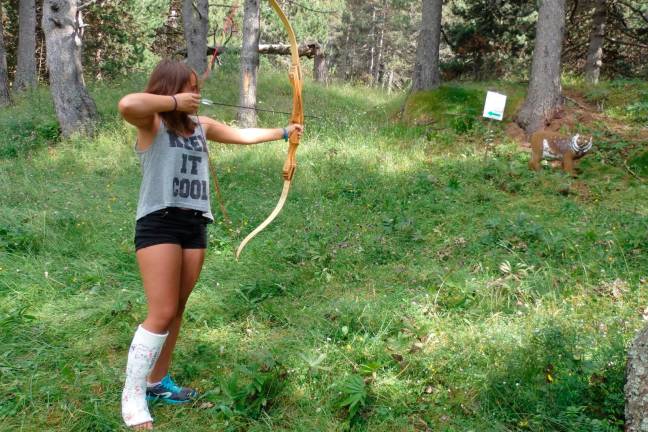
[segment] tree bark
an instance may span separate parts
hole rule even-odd
[[[280,44],[258,44],[258,50],[259,54],[289,55],[291,55],[291,46],[287,44],[278,43]],[[322,53],[321,46],[317,43],[301,43],[298,47],[298,52],[300,57],[314,58]]]
[[[527,97],[517,117],[517,123],[529,134],[546,125],[562,107],[561,82],[561,51],[565,26],[565,0],[541,0],[536,32],[530,81]]]
[[[24,90],[35,87],[37,83],[36,56],[36,5],[35,0],[20,0],[19,9],[19,35],[17,68],[15,82],[15,88],[18,90]]]
[[[64,136],[69,136],[75,133],[81,133],[92,134],[95,129],[95,123],[98,118],[96,106],[85,86],[81,61],[82,31],[77,20],[77,0],[44,0],[43,9],[42,27],[45,34],[50,86],[58,119]]]
[[[431,90],[437,88],[440,84],[439,57],[439,51],[441,27],[442,7],[442,0],[422,0],[422,18],[421,29],[417,45],[416,60],[414,71],[412,90],[417,91]]]
[[[4,31],[2,19],[2,6],[0,3],[0,107],[7,106],[11,104],[11,99],[9,89],[9,84],[8,71],[6,57],[6,52],[4,40]]]
[[[339,66],[339,74],[345,82],[350,76],[352,72],[351,63],[352,53],[350,47],[350,43],[352,27],[352,23],[349,21],[345,31],[346,36],[344,44],[342,59]],[[343,19],[349,19],[346,14]]]
[[[370,55],[369,76],[371,80],[371,84],[373,85],[374,76],[374,72],[376,67],[375,61],[376,47],[375,49],[376,43],[376,10],[375,6],[372,6],[372,10],[371,31],[368,38],[370,46]]]
[[[597,0],[596,7],[593,18],[593,25],[591,33],[588,54],[585,69],[585,75],[586,81],[592,84],[597,84],[599,80],[602,63],[603,53],[603,48],[607,16],[607,11],[606,0]]]
[[[243,107],[256,108],[256,98],[257,76],[259,65],[259,53],[258,53],[260,34],[260,0],[245,0],[244,11],[243,34],[243,39],[241,57],[241,81],[239,105]],[[242,108],[238,110],[237,119],[239,123],[242,127],[255,127],[257,123],[257,116],[255,110]]]
[[[323,50],[319,49],[315,57],[314,62],[314,68],[313,72],[315,81],[321,83],[326,83],[328,79],[328,70],[327,66],[326,57]]]
[[[385,35],[386,19],[388,4],[386,0],[382,4],[382,15],[380,25],[380,35],[378,40],[377,49],[377,66],[374,71],[373,82],[376,84],[382,83],[384,76],[383,52]]]
[[[183,0],[182,12],[184,27],[184,31],[187,47],[187,64],[196,71],[199,76],[203,75],[207,69],[208,63],[207,58],[205,55],[207,49],[209,6],[208,0]]]
[[[648,326],[638,334],[629,348],[627,357],[625,393],[626,402],[625,407],[625,432],[644,432],[648,431]]]

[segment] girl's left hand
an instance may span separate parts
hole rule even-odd
[[[303,125],[297,124],[292,124],[286,127],[289,137],[295,131],[297,131],[298,136],[301,138],[304,129]]]

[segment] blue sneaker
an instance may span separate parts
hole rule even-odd
[[[169,404],[179,404],[189,402],[197,397],[198,395],[197,391],[193,389],[176,385],[174,381],[171,378],[169,374],[166,374],[160,383],[152,387],[147,386],[146,395],[146,399],[149,401],[162,401]]]

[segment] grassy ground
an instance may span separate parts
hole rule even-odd
[[[284,145],[280,142],[247,148],[214,145],[213,153],[225,200],[238,232],[230,233],[221,222],[210,226],[210,248],[204,271],[189,304],[172,371],[179,382],[199,388],[204,396],[192,407],[153,406],[157,430],[164,431],[511,431],[601,431],[622,429],[625,347],[644,322],[648,261],[647,161],[645,146],[636,135],[648,122],[648,87],[639,83],[607,83],[590,93],[572,82],[571,88],[593,104],[603,101],[607,120],[578,125],[580,130],[595,134],[597,151],[583,160],[578,181],[548,168],[537,175],[526,170],[528,155],[505,135],[504,126],[479,119],[484,89],[507,91],[514,105],[523,99],[524,86],[505,83],[451,85],[408,102],[405,125],[394,120],[405,97],[392,98],[365,88],[305,86],[306,110],[325,119],[310,121],[298,157],[298,170],[288,202],[279,218],[247,247],[239,264],[233,258],[233,247],[271,211],[280,193]],[[132,149],[134,131],[118,119],[115,107],[120,96],[143,87],[143,77],[92,88],[103,118],[98,137],[56,142],[56,124],[47,90],[41,89],[0,114],[0,381],[0,431],[121,431],[119,403],[127,350],[136,325],[144,319],[145,302],[131,244],[140,172]],[[260,107],[289,107],[291,95],[285,76],[261,77]],[[215,78],[203,94],[215,100],[236,101],[236,76]],[[285,117],[264,113],[262,126],[283,126]],[[231,122],[233,110],[208,109],[203,113]]]

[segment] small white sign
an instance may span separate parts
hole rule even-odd
[[[483,113],[483,117],[489,118],[501,121],[503,118],[506,102],[507,96],[496,92],[488,91],[487,94]]]

